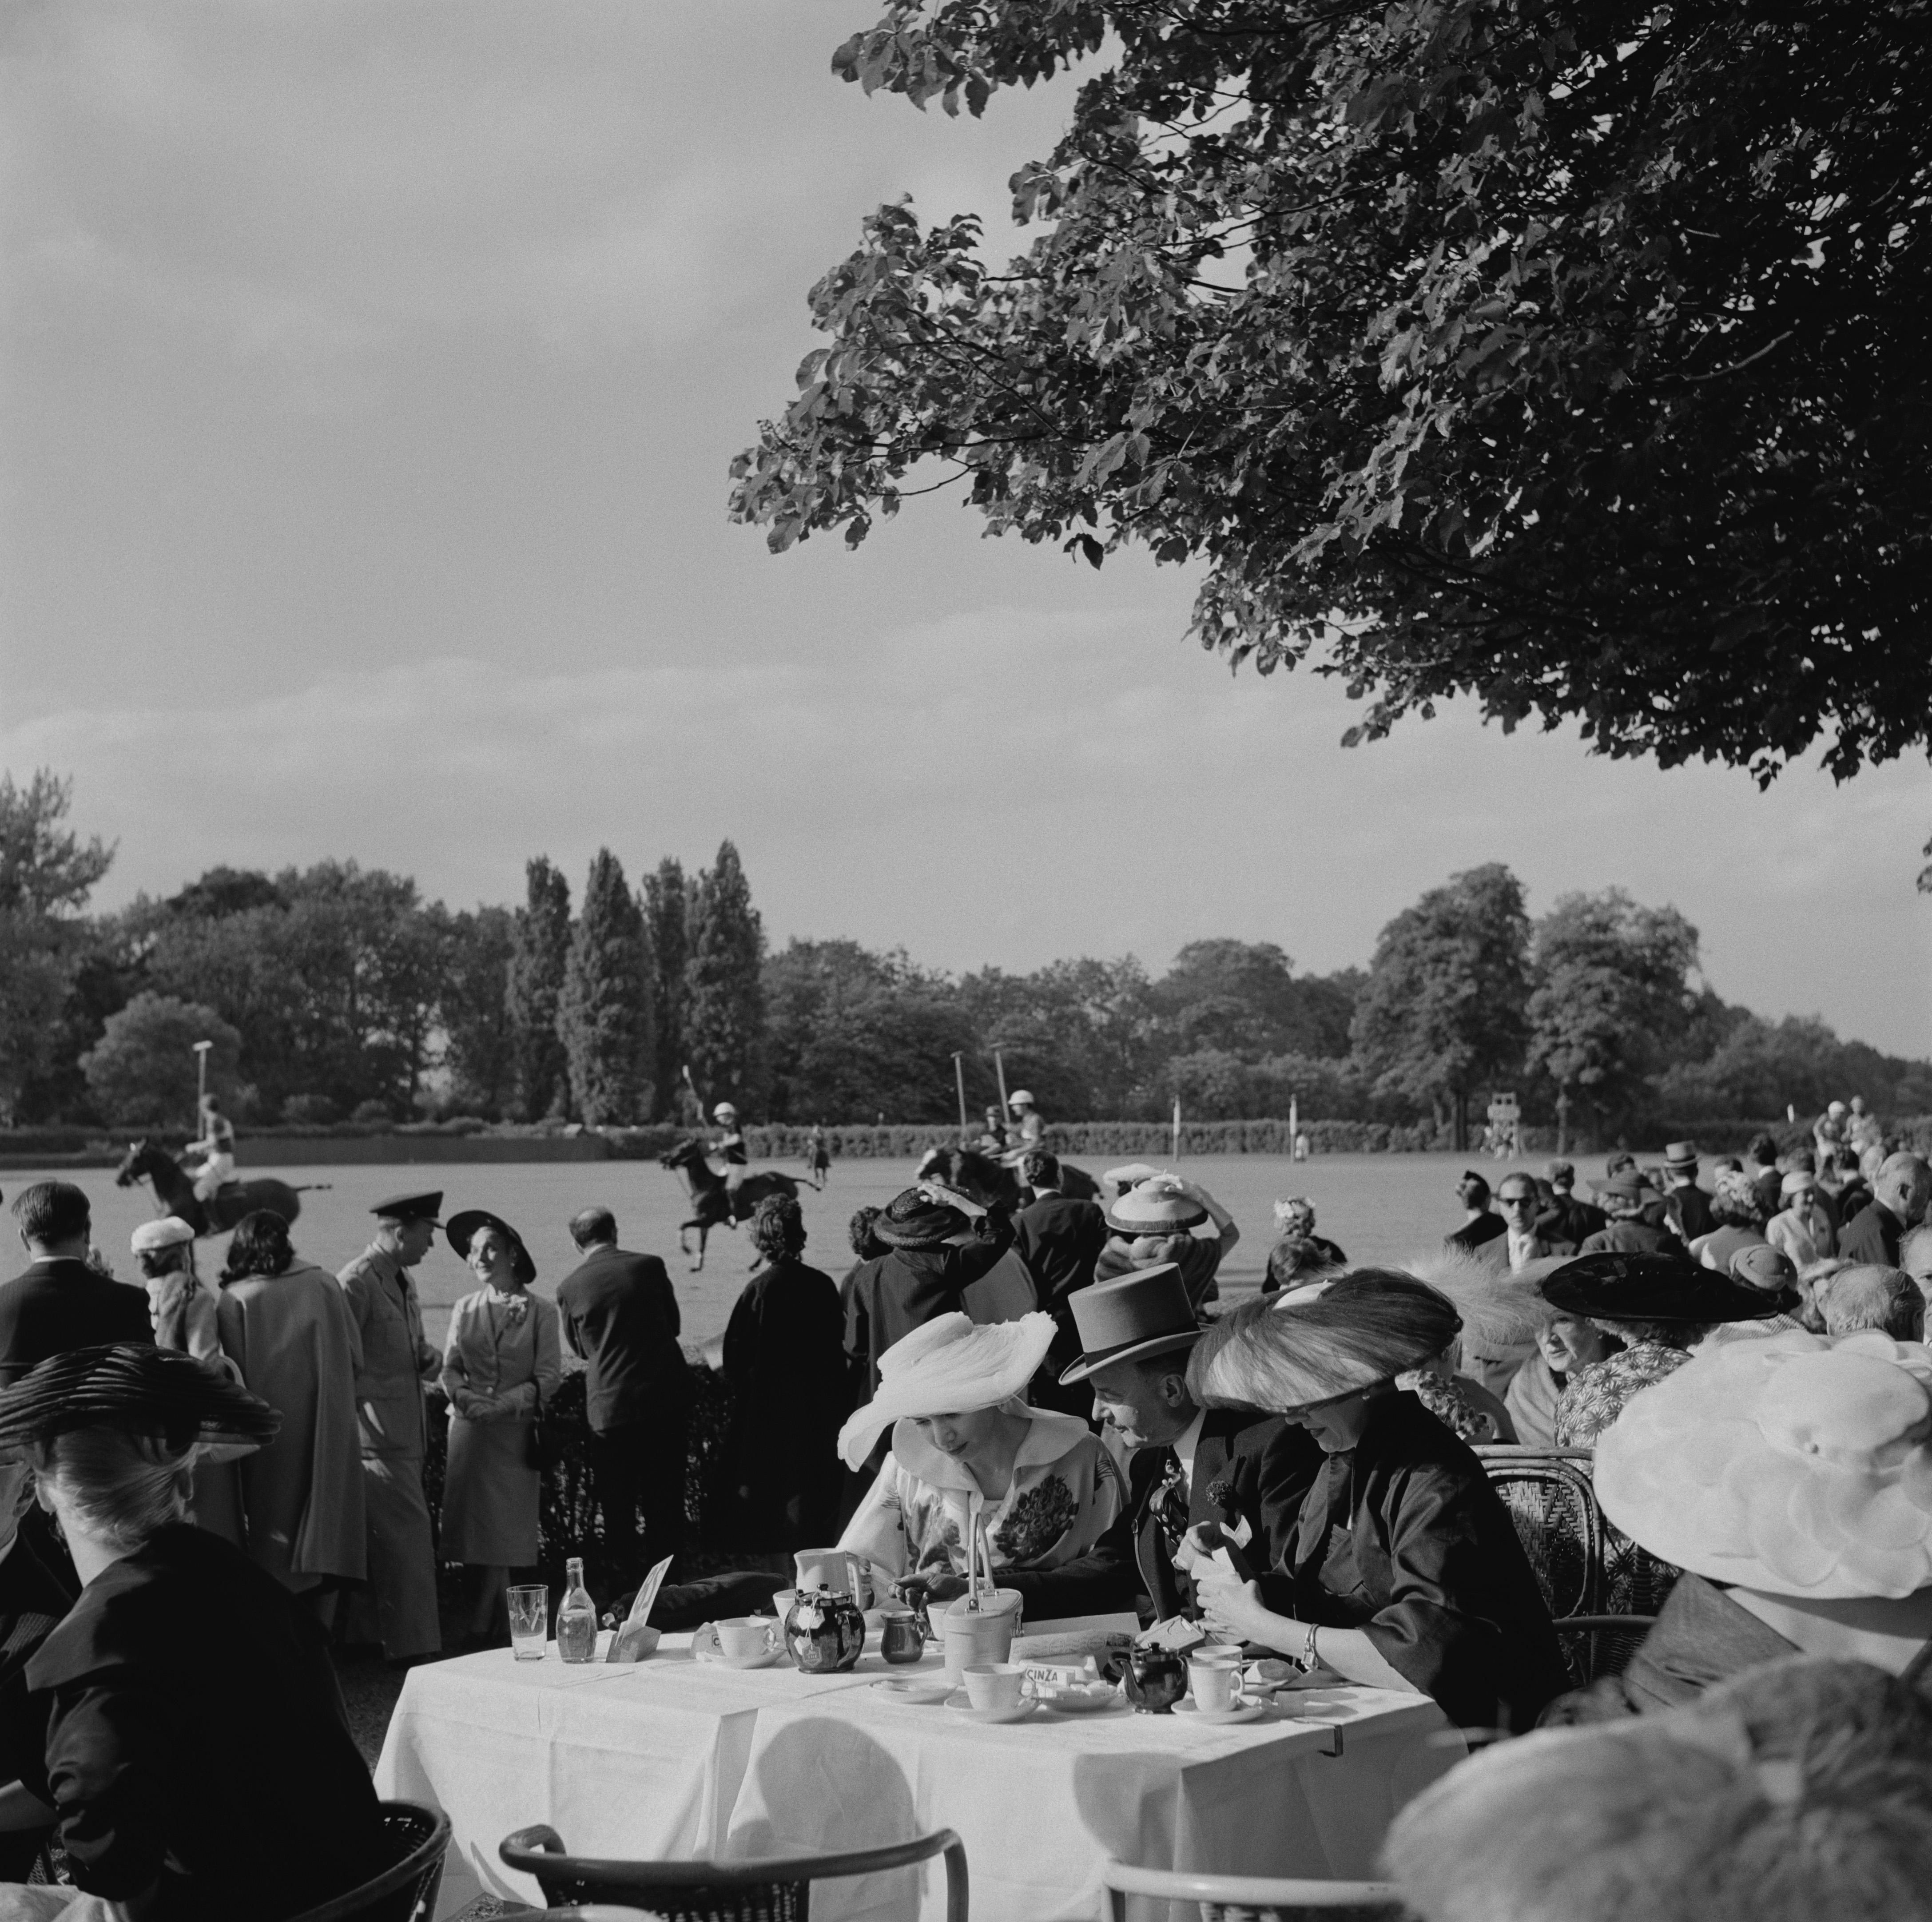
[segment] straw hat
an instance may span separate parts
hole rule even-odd
[[[1169,1177],[1156,1176],[1118,1196],[1104,1213],[1107,1226],[1116,1233],[1126,1237],[1160,1236],[1184,1233],[1208,1218],[1207,1211],[1198,1202],[1176,1192]]]
[[[124,1342],[74,1350],[48,1358],[0,1394],[0,1460],[18,1460],[26,1445],[80,1429],[102,1428],[162,1439],[178,1453],[196,1444],[220,1446],[229,1454],[251,1451],[272,1438],[281,1424],[278,1411],[215,1370],[182,1352]]]
[[[170,1216],[142,1222],[130,1236],[130,1252],[138,1255],[194,1241],[195,1234],[190,1225],[177,1216]]]
[[[1022,1393],[1047,1354],[1055,1331],[1052,1316],[1035,1311],[1012,1321],[977,1326],[963,1312],[942,1315],[915,1329],[885,1351],[880,1359],[880,1381],[872,1399],[852,1413],[839,1432],[838,1449],[848,1465],[856,1470],[863,1463],[880,1433],[902,1417],[966,1413],[997,1406]]]
[[[1824,1600],[1907,1597],[1932,1582],[1932,1353],[1870,1330],[1833,1339],[1793,1330],[1706,1351],[1633,1399],[1596,1444],[1595,1489],[1609,1519],[1652,1553],[1704,1576],[1773,1594]]]
[[[1780,1195],[1786,1198],[1814,1191],[1816,1186],[1815,1176],[1810,1171],[1799,1168],[1786,1174],[1780,1182]]]
[[[1204,1405],[1288,1413],[1389,1381],[1442,1354],[1461,1329],[1460,1317],[1445,1296],[1407,1275],[1388,1270],[1357,1269],[1326,1282],[1244,1304],[1208,1327],[1190,1358],[1186,1379],[1196,1399]]]
[[[1698,1165],[1699,1156],[1694,1143],[1688,1140],[1666,1143],[1664,1150],[1665,1166],[1674,1168],[1694,1168]]]
[[[946,1245],[953,1237],[968,1231],[971,1224],[961,1210],[933,1199],[920,1189],[914,1186],[898,1194],[872,1224],[872,1234],[890,1248],[913,1250],[936,1249]]]

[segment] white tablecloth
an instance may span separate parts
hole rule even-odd
[[[1292,1698],[1288,1713],[1248,1725],[1202,1725],[1184,1715],[1060,1717],[1041,1711],[1018,1725],[983,1725],[944,1708],[914,1708],[887,1702],[870,1686],[893,1672],[872,1653],[848,1675],[808,1677],[789,1667],[739,1672],[690,1660],[687,1637],[671,1636],[649,1662],[625,1666],[514,1663],[506,1650],[424,1666],[408,1675],[376,1774],[380,1793],[434,1804],[450,1814],[454,1833],[440,1914],[448,1916],[482,1890],[536,1902],[535,1884],[502,1870],[496,1848],[513,1829],[548,1822],[574,1853],[630,1858],[758,1855],[854,1848],[950,1825],[968,1848],[975,1922],[1088,1922],[1100,1915],[1099,1869],[1110,1855],[1149,1867],[1337,1876],[1366,1876],[1394,1810],[1457,1759],[1461,1747],[1434,1704],[1416,1696],[1350,1688]],[[914,1871],[898,1876],[818,1885],[814,1917],[906,1917],[915,1912]],[[924,1915],[943,1914],[943,1876],[936,1862],[924,1877]]]

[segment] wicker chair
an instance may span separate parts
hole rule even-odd
[[[1198,1903],[1203,1922],[1399,1922],[1406,1913],[1396,1885],[1389,1883],[1264,1878],[1148,1870],[1110,1861],[1102,1872],[1111,1922],[1125,1922],[1127,1896],[1138,1895]]]
[[[947,1885],[946,1922],[968,1922],[968,1869],[963,1843],[950,1828],[901,1843],[848,1852],[723,1863],[699,1860],[641,1861],[572,1857],[554,1830],[537,1825],[514,1832],[500,1845],[499,1857],[508,1867],[535,1877],[547,1902],[554,1906],[603,1902],[640,1907],[664,1922],[801,1922],[809,1915],[812,1882],[870,1874],[912,1865],[944,1855]]]
[[[396,1858],[392,1867],[353,1890],[290,1919],[290,1922],[430,1922],[435,1912],[451,1831],[449,1819],[441,1812],[406,1801],[386,1801],[380,1805],[384,1834]]]

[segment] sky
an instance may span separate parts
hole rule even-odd
[[[1006,217],[1007,176],[1049,148],[1070,101],[1066,83],[995,99],[977,124],[838,82],[830,52],[872,15],[862,0],[28,0],[0,16],[0,766],[72,776],[74,825],[118,844],[99,905],[172,890],[214,863],[274,868],[335,856],[406,872],[453,907],[519,897],[525,860],[546,853],[576,877],[604,844],[634,873],[671,853],[693,868],[734,840],[771,937],[848,936],[950,970],[1134,952],[1158,972],[1185,941],[1215,934],[1277,943],[1306,969],[1364,963],[1389,916],[1460,868],[1504,861],[1541,913],[1564,892],[1618,886],[1696,924],[1711,985],[1769,1016],[1812,1013],[1893,1052],[1932,1054],[1932,900],[1913,891],[1932,809],[1926,763],[1893,763],[1841,787],[1806,766],[1761,793],[1744,773],[1593,758],[1570,730],[1503,735],[1462,704],[1352,751],[1339,743],[1356,709],[1315,675],[1238,676],[1184,637],[1194,577],[1130,554],[1101,569],[981,532],[976,517],[944,498],[912,504],[854,553],[822,538],[781,557],[726,517],[729,460],[792,393],[812,280],[851,250],[864,213],[908,193],[926,217],[980,211],[996,256],[1025,242]]]

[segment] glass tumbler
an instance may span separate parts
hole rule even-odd
[[[546,1649],[548,1594],[544,1585],[508,1587],[506,1596],[514,1658],[519,1661],[542,1660]]]

